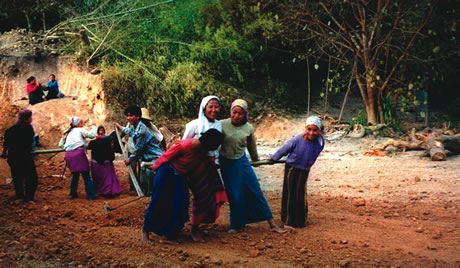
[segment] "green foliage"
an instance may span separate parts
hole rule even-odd
[[[351,124],[352,126],[356,124],[366,125],[367,123],[367,114],[365,112],[361,111],[359,111],[357,116],[352,118],[350,122],[350,126]]]
[[[394,107],[391,98],[382,98],[381,100],[382,106],[382,110],[380,116],[382,120],[387,126],[391,127],[396,130],[400,130],[400,123],[401,123],[397,116],[394,109],[392,108]]]
[[[327,94],[337,93],[348,84],[348,78],[355,59],[358,74],[353,81],[360,80],[364,89],[371,88],[375,100],[380,100],[380,118],[387,122],[396,122],[396,115],[387,102],[390,95],[396,95],[397,107],[408,107],[416,101],[415,93],[421,90],[433,92],[437,84],[458,74],[458,46],[456,38],[456,26],[460,18],[454,0],[439,1],[436,6],[432,0],[388,2],[389,6],[378,6],[387,1],[303,1],[211,0],[144,0],[130,1],[86,0],[80,1],[40,0],[37,5],[28,0],[0,5],[7,12],[13,9],[27,15],[34,30],[43,28],[40,21],[44,14],[59,9],[58,18],[51,24],[43,21],[48,35],[58,36],[67,42],[60,52],[74,55],[82,64],[102,66],[110,104],[117,107],[133,103],[149,107],[157,116],[196,117],[196,107],[203,96],[214,93],[227,101],[234,97],[249,97],[291,106],[306,104],[306,86],[300,81],[306,76],[305,59],[311,59],[314,76],[312,89],[326,87]],[[404,49],[430,10],[434,13],[408,51]],[[78,33],[82,28],[88,33],[91,46],[81,45]],[[360,43],[364,34],[369,45],[367,49],[355,49],[354,41]],[[364,13],[357,12],[358,7],[364,8]],[[311,95],[319,99],[319,91]],[[404,60],[398,63],[398,58],[402,55]],[[328,8],[327,13],[321,4]],[[342,27],[349,27],[345,32]],[[357,15],[362,14],[366,20]]]

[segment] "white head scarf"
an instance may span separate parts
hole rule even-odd
[[[219,98],[216,96],[211,95],[202,99],[200,106],[198,117],[198,119],[200,122],[200,127],[198,128],[200,131],[200,133],[202,133],[209,129],[210,123],[205,115],[205,110],[206,106],[210,100],[215,99],[218,101],[219,105],[220,106],[221,106],[221,102]]]
[[[312,116],[308,117],[306,121],[306,125],[304,126],[312,125],[316,125],[322,132],[323,127],[322,122],[320,118],[316,116]]]

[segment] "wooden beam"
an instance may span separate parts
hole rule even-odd
[[[56,153],[63,152],[66,150],[63,148],[56,148],[58,149],[54,149],[40,150],[36,150],[31,152],[31,154],[39,154]]]
[[[285,160],[272,161],[270,160],[261,160],[259,161],[251,161],[250,163],[251,165],[256,167],[262,165],[271,165],[279,163],[284,163],[287,161]],[[152,162],[141,162],[141,167],[145,167],[149,168],[149,167],[153,166],[154,163]]]
[[[138,183],[135,175],[132,169],[131,165],[128,165],[128,171],[131,179],[138,195],[139,196],[144,196],[144,195]],[[122,153],[126,160],[127,158],[128,160],[128,153],[122,143],[121,138],[118,127],[115,127],[117,137]]]

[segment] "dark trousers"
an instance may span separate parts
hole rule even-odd
[[[43,87],[39,86],[36,90],[29,93],[29,104],[33,105],[37,103],[43,102],[44,101],[43,96],[44,98]]]
[[[72,199],[78,197],[77,191],[79,178],[81,173],[84,181],[85,186],[86,196],[88,200],[94,200],[95,198],[95,190],[89,174],[89,171],[84,171],[86,172],[72,172],[72,176],[70,188],[70,198]]]
[[[35,190],[36,192],[38,182],[38,178],[33,158],[31,155],[25,155],[20,157],[11,157],[8,159],[8,163],[11,169],[11,174],[13,178],[14,187],[17,199],[22,199],[27,202],[28,201],[34,200]]]

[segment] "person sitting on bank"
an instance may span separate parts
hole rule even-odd
[[[43,91],[44,90],[41,84],[36,82],[36,77],[32,76],[27,79],[27,84],[26,89],[29,101],[29,104],[33,105],[37,103],[44,102],[45,98]]]
[[[50,74],[49,79],[46,86],[45,91],[48,91],[46,98],[47,100],[64,97],[64,96],[59,90],[59,88],[57,80],[55,80],[55,76],[54,74]]]

